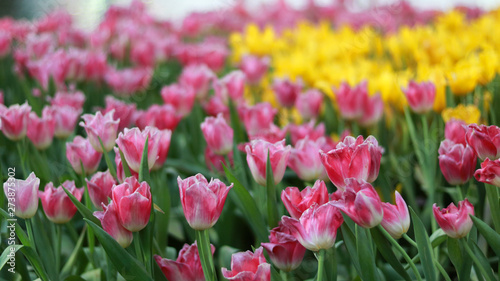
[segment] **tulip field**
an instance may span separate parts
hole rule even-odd
[[[70,14],[59,9],[32,21],[0,17],[0,177],[4,192],[0,193],[0,280],[78,281],[165,280],[175,281],[232,280],[251,281],[406,280],[500,281],[500,35],[500,11],[461,6],[445,11],[417,9],[404,1],[358,9],[349,0],[320,5],[311,0],[302,8],[291,7],[284,1],[269,2],[255,10],[239,0],[221,10],[191,13],[181,20],[160,20],[148,14],[146,1],[135,0],[128,6],[111,6],[93,30],[79,30]]]

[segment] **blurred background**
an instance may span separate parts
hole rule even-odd
[[[0,0],[0,17],[7,16],[11,16],[15,18],[24,18],[28,19],[37,18],[55,9],[64,9],[74,16],[76,26],[86,30],[91,30],[96,27],[104,13],[110,5],[129,5],[132,0],[88,0],[84,1],[66,0]],[[150,13],[158,18],[176,20],[181,19],[189,13],[207,11],[226,8],[234,4],[237,0],[185,0],[181,1],[171,0],[144,0]],[[408,0],[414,7],[430,9],[447,10],[457,5],[463,5],[472,7],[476,7],[487,10],[500,6],[500,0]],[[395,1],[387,0],[355,0],[355,7],[360,9],[367,8],[373,5],[386,4]],[[270,0],[253,0],[246,1],[246,5],[256,8],[261,4],[270,2]],[[296,7],[301,7],[311,0],[283,0]],[[330,0],[312,0],[319,4],[332,2]]]

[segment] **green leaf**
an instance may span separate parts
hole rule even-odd
[[[471,216],[472,221],[473,219],[474,224],[483,237],[484,237],[497,256],[500,256],[500,234],[499,234],[484,222],[478,218],[472,215]]]
[[[8,262],[10,258],[9,256],[12,252],[15,258],[15,254],[21,247],[22,249],[23,245],[8,245],[4,250],[0,257],[0,270],[2,269],[4,265]]]
[[[263,241],[267,241],[268,237],[268,232],[267,228],[263,222],[263,217],[259,211],[255,201],[248,191],[241,184],[238,180],[224,164],[223,167],[228,181],[233,183],[234,185],[230,194],[231,197],[235,202],[238,207],[248,219],[250,224],[251,225],[258,240]]]
[[[356,236],[356,240],[357,252],[361,270],[362,270],[361,275],[363,280],[379,280],[379,276],[377,270],[375,262],[375,255],[374,255],[370,237],[368,237],[369,233],[368,230],[358,225],[355,226]]]
[[[36,253],[32,247],[28,247],[24,246],[20,250],[32,265],[36,273],[42,280],[46,281],[50,280],[45,270],[42,265],[40,258]]]
[[[58,280],[59,269],[55,267],[54,259],[55,257],[55,253],[52,246],[53,237],[47,229],[47,220],[42,221],[37,213],[31,220],[33,227],[34,243],[36,247],[37,252],[43,264],[45,269],[49,276],[51,280]],[[54,228],[51,229],[54,230]]]
[[[71,192],[70,192],[63,186],[62,188],[76,207],[77,209],[83,217],[87,219],[100,226],[101,224],[99,220],[94,216],[91,210],[84,205],[77,199],[75,198]]]
[[[392,245],[385,239],[383,235],[377,227],[370,229],[372,236],[373,240],[376,244],[377,248],[382,256],[392,267],[404,280],[411,281],[411,278],[397,258],[394,253],[392,249]]]
[[[487,280],[497,280],[494,275],[492,268],[488,260],[482,251],[475,242],[469,239],[468,243],[471,247],[478,260],[487,276],[484,277],[488,277]]]
[[[348,224],[345,223],[341,225],[341,230],[344,243],[354,266],[359,275],[361,276],[361,269],[357,253],[356,244],[356,238],[351,230],[348,225]],[[345,215],[344,218],[346,217]]]
[[[409,208],[411,213],[417,246],[425,276],[428,281],[436,281],[436,273],[434,263],[433,264],[432,248],[429,237],[421,220],[416,214],[410,206]]]
[[[79,237],[73,250],[65,265],[63,267],[60,274],[61,278],[65,276],[66,275],[70,274],[74,264],[75,264],[79,255],[82,251],[82,246],[85,235],[85,230],[83,230]]]
[[[131,172],[127,162],[123,154],[123,152],[119,149],[120,156],[122,165],[124,172],[125,177],[131,177]]]
[[[271,281],[283,281],[283,280],[280,275],[280,274],[273,265],[272,267],[271,265]]]
[[[276,191],[274,181],[273,173],[271,165],[269,152],[269,150],[267,154],[266,173],[266,180],[267,202],[268,224],[271,229],[278,226],[279,217],[277,208],[276,195]]]
[[[107,163],[108,170],[109,170],[111,175],[116,179],[117,178],[116,171],[115,167],[114,167],[113,163],[110,158],[108,153],[105,149],[104,145],[100,137],[98,135],[98,139],[100,143],[101,147],[102,148],[105,159],[106,165]]]
[[[27,247],[29,247],[33,246],[27,235],[22,228],[18,223],[15,223],[15,229],[17,237],[21,243],[22,244]],[[11,218],[7,212],[4,209],[0,208],[0,215],[1,215],[6,219],[8,220],[11,219]]]
[[[143,150],[142,154],[140,167],[139,174],[139,182],[146,181],[150,180],[149,179],[149,175],[148,156],[148,149],[149,135],[146,139]]]
[[[102,245],[104,249],[117,270],[122,276],[126,280],[138,280],[151,281],[153,280],[149,274],[146,271],[143,266],[115,241],[112,237],[96,224],[90,220],[85,218],[84,219],[87,223],[93,230],[96,236]]]
[[[460,281],[468,281],[470,278],[470,273],[472,265],[472,260],[468,258],[464,258],[466,254],[460,245],[459,240],[448,237],[447,241],[448,255],[456,270]]]

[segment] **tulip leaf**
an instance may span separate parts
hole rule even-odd
[[[33,228],[33,237],[37,252],[51,280],[58,280],[58,276],[59,268],[56,268],[54,264],[55,253],[52,245],[53,240],[49,239],[50,232],[45,229],[46,225],[46,221],[42,222],[38,212],[31,220]],[[53,237],[50,235],[51,238]]]
[[[279,217],[277,208],[276,195],[276,191],[274,182],[274,178],[271,164],[270,160],[269,149],[267,154],[266,173],[266,180],[267,202],[268,224],[271,229],[278,226]]]
[[[33,267],[36,273],[43,281],[47,281],[50,280],[41,262],[40,258],[36,253],[32,247],[25,247],[27,246],[20,248],[20,250],[23,254],[29,261]]]
[[[142,153],[141,161],[140,165],[138,182],[148,181],[149,179],[149,174],[148,157],[148,153],[149,135],[146,139]]]
[[[369,229],[371,230],[372,237],[381,255],[404,280],[411,281],[411,278],[397,258],[394,253],[391,245],[380,231],[378,227]]]
[[[472,221],[473,219],[474,224],[483,237],[484,237],[497,256],[500,256],[500,234],[499,234],[484,222],[478,218],[472,215],[471,216]]]
[[[146,281],[148,280],[152,281],[153,280],[140,263],[134,258],[124,249],[107,233],[100,227],[88,219],[84,219],[87,223],[93,230],[96,236],[102,245],[106,253],[117,270],[122,276],[126,280],[142,280]]]
[[[90,220],[96,224],[100,226],[101,224],[99,220],[94,216],[91,210],[84,205],[78,200],[77,201],[76,197],[63,186],[62,187],[63,189],[75,206],[82,216],[87,219]]]
[[[368,229],[363,228],[359,225],[355,225],[356,244],[358,257],[360,265],[362,272],[361,276],[363,280],[379,280],[379,276],[375,262],[375,257],[372,246],[371,239]]]
[[[131,177],[131,172],[127,162],[122,151],[119,148],[119,152],[122,165],[124,172],[125,177]]]
[[[233,101],[231,100],[233,99],[229,99],[229,107],[231,126],[234,131],[234,143],[238,144],[239,143],[243,143],[245,140],[244,133],[241,127],[241,124],[240,119],[238,116],[238,114]]]
[[[104,156],[106,164],[107,164],[108,169],[110,173],[115,179],[117,178],[116,174],[116,170],[110,158],[108,153],[105,149],[104,145],[100,137],[98,135],[98,139],[100,144],[103,151]]]
[[[456,270],[460,281],[466,281],[470,280],[470,273],[472,265],[472,260],[468,258],[465,258],[466,253],[465,253],[458,240],[448,237],[447,241],[448,255]]]
[[[8,245],[4,250],[0,256],[0,271],[10,258],[9,254],[10,255],[11,254],[15,255],[15,254],[19,249],[23,247],[23,245]]]
[[[231,197],[243,213],[249,220],[249,222],[253,229],[258,240],[263,241],[267,241],[268,237],[268,231],[265,225],[261,214],[258,209],[256,202],[250,194],[245,188],[231,172],[230,169],[223,165],[224,170],[228,181],[234,184],[233,189],[232,187],[233,192],[229,192]]]
[[[341,226],[341,230],[344,243],[354,266],[359,275],[361,276],[361,270],[357,253],[356,244],[356,238],[353,233],[349,226],[345,223],[344,222]],[[347,216],[344,216],[345,221]]]
[[[62,268],[60,276],[63,277],[66,275],[70,274],[71,270],[77,259],[82,250],[83,241],[85,236],[85,227],[77,241],[75,246],[71,254],[66,263]]]
[[[29,247],[33,246],[27,235],[22,228],[18,223],[15,223],[15,229],[16,235],[19,240],[24,246]],[[7,212],[4,209],[0,208],[0,215],[1,215],[6,219],[7,219],[7,223],[9,222],[8,220],[11,219],[11,218]]]
[[[436,281],[436,273],[434,264],[433,259],[432,250],[432,246],[429,237],[421,220],[416,214],[411,207],[409,207],[411,214],[415,234],[415,238],[424,273],[426,280],[431,281]]]

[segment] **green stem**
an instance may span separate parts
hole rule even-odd
[[[324,262],[325,258],[325,254],[326,250],[322,249],[321,248],[317,254],[318,263],[317,280],[317,281],[321,281],[323,280]]]
[[[487,273],[486,268],[484,268],[482,264],[478,259],[472,250],[469,246],[466,240],[462,239],[461,240],[461,241],[466,251],[476,265],[479,269],[484,278],[488,281],[495,281],[491,279]]]
[[[412,269],[417,279],[421,281],[422,280],[419,272],[412,260],[408,255],[404,249],[399,245],[395,239],[391,237],[389,233],[380,225],[378,225],[379,230],[381,231],[386,238],[400,253],[410,266]]]
[[[35,247],[35,243],[34,239],[32,223],[32,218],[28,219],[26,219],[25,222],[28,234],[29,241],[30,241],[33,246],[33,249],[37,249]]]
[[[451,281],[451,279],[444,268],[442,266],[436,259],[434,262],[434,263],[436,267],[437,267],[441,274],[444,278],[447,281]]]
[[[491,214],[494,226],[498,234],[499,232],[500,234],[500,209],[499,196],[498,187],[487,184],[485,187],[488,200],[491,210]]]
[[[100,137],[98,137],[100,143],[102,148],[106,164],[107,164],[108,169],[110,173],[115,179],[117,178],[116,171],[111,160],[109,156],[109,152],[106,151],[103,143]]]
[[[405,233],[404,232],[403,237],[407,242],[409,242],[413,247],[417,248],[417,243],[412,239]]]
[[[457,185],[456,187],[458,195],[459,195],[459,201],[462,201],[464,199],[464,195],[462,191],[462,189],[460,185]]]
[[[288,281],[288,273],[286,271],[280,270],[280,273],[282,281]]]
[[[23,139],[16,142],[16,144],[17,148],[21,163],[21,169],[23,173],[22,177],[23,176],[25,179],[27,176],[27,171],[25,165],[25,160],[24,153],[26,148],[24,144],[25,142],[25,138],[23,138]]]
[[[144,257],[142,252],[141,243],[140,244],[141,240],[140,237],[139,232],[133,232],[133,241],[135,249],[136,254],[136,258],[143,264],[144,264]]]
[[[214,265],[213,260],[211,249],[210,240],[208,234],[208,230],[195,230],[198,250],[205,278],[205,280],[210,281],[216,281],[217,279],[215,273]]]
[[[405,117],[408,128],[408,129],[415,153],[417,157],[417,159],[422,169],[425,169],[425,165],[424,158],[420,149],[415,130],[415,127],[409,111],[407,106],[404,110],[405,113]]]
[[[56,224],[56,228],[55,255],[55,260],[56,272],[59,272],[60,270],[61,255],[62,235],[62,231],[61,226],[60,224]]]

